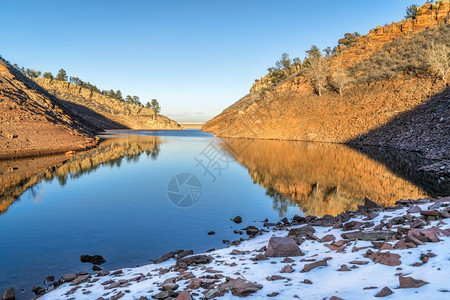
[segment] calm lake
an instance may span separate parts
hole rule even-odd
[[[313,215],[336,214],[356,207],[366,197],[385,205],[391,205],[400,198],[416,198],[448,194],[448,185],[443,185],[438,178],[428,178],[412,170],[422,162],[416,155],[375,149],[352,149],[343,145],[282,141],[271,141],[215,138],[211,134],[193,130],[179,131],[112,131],[105,134],[99,147],[74,157],[58,156],[0,162],[0,292],[13,286],[22,299],[32,298],[31,287],[41,285],[48,274],[58,278],[64,274],[91,270],[92,265],[80,263],[80,254],[100,254],[108,260],[102,267],[108,269],[143,265],[169,251],[179,249],[193,249],[196,253],[225,246],[223,240],[233,241],[245,236],[232,232],[253,225],[261,229],[264,218],[275,223],[284,217],[291,218],[295,215]],[[230,220],[239,215],[244,219],[240,225]],[[208,235],[208,231],[215,231],[215,235]]]

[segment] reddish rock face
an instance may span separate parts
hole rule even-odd
[[[191,295],[190,297],[189,292],[185,291],[181,291],[183,292],[179,292],[178,296],[174,299],[177,300],[191,300]]]
[[[300,256],[301,252],[296,242],[292,238],[286,237],[272,237],[269,241],[266,252],[265,251],[265,256],[270,257],[285,257]]]
[[[428,282],[421,280],[415,279],[411,277],[407,277],[399,276],[400,289],[401,288],[417,288],[422,286],[428,284]]]
[[[384,287],[380,292],[375,295],[375,297],[385,297],[394,293],[392,291],[389,287]]]
[[[401,264],[400,257],[400,255],[392,253],[388,251],[386,252],[378,252],[373,254],[372,257],[372,258],[375,263],[379,263],[390,266],[397,266]]]
[[[317,267],[323,266],[327,266],[327,261],[325,260],[320,260],[322,261],[317,261],[312,263],[306,264],[301,272],[308,272]]]
[[[252,282],[245,280],[241,278],[236,278],[238,279],[233,279],[225,283],[219,284],[218,288],[221,293],[231,291],[233,295],[241,297],[244,297],[249,295],[260,290],[263,286],[259,284],[256,284]]]
[[[326,235],[319,240],[321,243],[334,241],[335,240],[335,236],[331,234],[327,235]]]
[[[294,272],[294,270],[291,265],[285,265],[280,272],[281,273],[290,273]]]

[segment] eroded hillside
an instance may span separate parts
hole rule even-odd
[[[443,0],[434,5],[428,4],[421,7],[415,19],[409,19],[371,30],[369,34],[361,37],[349,47],[340,47],[336,53],[325,58],[323,75],[326,79],[319,96],[315,84],[305,69],[276,84],[270,74],[255,82],[249,94],[225,110],[219,115],[205,124],[201,129],[212,132],[218,136],[332,142],[377,145],[419,151],[431,158],[445,159],[450,157],[449,141],[450,137],[450,105],[448,83],[448,78],[441,78],[429,70],[431,66],[427,57],[430,45],[450,45],[449,0]],[[334,76],[337,66],[346,74],[346,85],[341,95],[334,84],[325,82]],[[385,128],[377,134],[369,134],[377,128]],[[398,117],[406,115],[410,117],[402,119]]]
[[[0,58],[0,159],[56,153],[63,153],[70,150],[84,150],[97,145],[97,140],[94,136],[95,132],[101,129],[94,125],[74,115],[67,109],[59,105],[58,100],[24,76],[5,61]]]
[[[44,78],[34,78],[37,83],[62,101],[72,112],[104,129],[183,129],[177,122],[159,114],[155,114],[154,110],[123,102],[68,82]]]

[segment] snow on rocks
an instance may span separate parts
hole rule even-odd
[[[193,255],[189,252],[180,256],[172,252],[157,260],[161,263],[134,268],[126,268],[110,272],[102,270],[95,274],[69,274],[54,283],[55,289],[45,293],[40,299],[179,299],[236,299],[243,297],[250,299],[265,299],[269,297],[276,299],[366,299],[389,296],[389,299],[448,299],[450,294],[448,277],[450,268],[450,228],[448,224],[450,197],[437,200],[399,200],[394,207],[381,208],[375,203],[367,199],[364,206],[359,206],[357,212],[346,212],[337,216],[311,217],[294,217],[292,221],[284,220],[278,223],[268,233],[251,227],[252,233],[259,232],[252,238],[206,254]]]

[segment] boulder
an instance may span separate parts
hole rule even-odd
[[[235,278],[237,279],[232,279],[225,283],[219,284],[218,288],[221,293],[225,293],[229,291],[231,291],[231,292],[234,296],[245,297],[260,290],[263,286],[241,278]]]
[[[344,223],[343,226],[343,231],[347,231],[354,230],[361,228],[361,227],[364,223],[363,222],[355,221],[349,221],[351,222]]]
[[[238,216],[237,216],[236,217],[232,219],[232,221],[238,224],[242,222],[242,217]]]
[[[77,285],[88,280],[91,276],[90,274],[84,274],[86,275],[81,275],[76,277],[75,279],[71,281],[71,285]]]
[[[69,282],[75,279],[76,277],[77,279],[77,275],[75,274],[66,274],[61,277],[61,281],[65,282]]]
[[[323,243],[328,242],[334,241],[335,240],[335,236],[331,234],[327,234],[329,235],[326,235],[319,240],[319,242]]]
[[[91,263],[96,265],[100,265],[106,262],[108,260],[104,259],[101,255],[92,255],[94,256],[88,255],[81,255],[80,260],[81,262],[86,263]]]
[[[188,266],[202,264],[208,264],[212,262],[213,260],[212,256],[201,254],[203,255],[197,255],[188,257],[184,257],[177,260],[176,266],[178,267],[182,264],[186,264]]]
[[[326,266],[327,266],[327,261],[325,260],[321,260],[312,263],[306,264],[301,272],[308,272],[317,267]]]
[[[181,291],[183,292],[179,292],[177,298],[176,296],[175,300],[190,300],[192,299],[189,293],[190,292],[185,291]]]
[[[394,237],[396,233],[392,231],[384,230],[380,230],[378,231],[357,231],[345,233],[341,234],[342,238],[352,240],[377,241],[378,240],[390,240]]]
[[[169,252],[164,254],[159,258],[155,259],[152,261],[156,264],[161,263],[170,259],[170,258],[174,258],[175,254],[173,252]]]
[[[287,264],[288,265],[284,265],[280,272],[281,273],[290,273],[294,272],[294,270],[291,265]]]
[[[316,231],[312,226],[308,225],[305,226],[297,228],[292,228],[288,233],[288,237],[292,238],[299,237],[305,237],[313,235]]]
[[[4,293],[2,297],[2,300],[15,300],[15,292],[14,288],[11,288],[7,289]]]
[[[428,284],[428,282],[421,280],[415,279],[411,277],[404,277],[400,275],[399,278],[400,289],[401,288],[417,288],[422,286]]]
[[[374,263],[378,263],[390,266],[397,266],[401,264],[400,257],[400,255],[388,251],[384,252],[379,252],[372,254],[372,258],[374,262]]]
[[[38,286],[34,286],[32,289],[33,293],[37,296],[39,296],[45,294],[46,290],[43,288]]]
[[[286,237],[272,237],[269,241],[265,255],[267,257],[285,257],[300,256],[301,252],[296,242],[292,238]]]
[[[387,286],[385,287],[379,292],[374,296],[376,297],[385,297],[389,295],[393,294],[392,290],[388,287]]]

